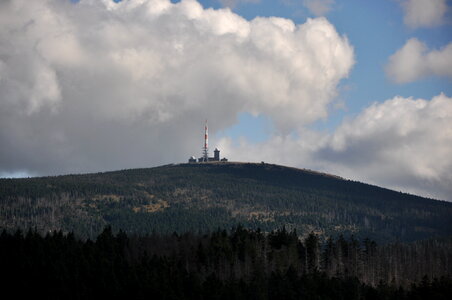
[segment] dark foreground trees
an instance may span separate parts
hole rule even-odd
[[[289,232],[285,228],[268,234],[247,230],[240,226],[230,231],[219,230],[209,234],[197,235],[189,233],[168,235],[128,236],[122,232],[114,234],[109,226],[93,241],[76,239],[73,234],[64,235],[60,232],[49,234],[44,237],[31,230],[24,234],[19,231],[14,234],[3,232],[0,236],[0,287],[3,295],[28,296],[33,297],[42,296],[47,299],[125,298],[130,299],[423,299],[449,299],[452,295],[451,267],[452,239],[380,246],[369,240],[360,241],[341,237],[322,242],[313,233],[301,241],[295,232]]]

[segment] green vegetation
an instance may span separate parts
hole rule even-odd
[[[312,233],[301,241],[295,231],[288,231],[284,228],[267,234],[257,231],[251,231],[240,226],[229,231],[218,230],[209,234],[185,234],[130,236],[121,231],[115,235],[109,226],[93,241],[76,239],[72,233],[67,235],[57,232],[43,236],[31,230],[24,234],[19,231],[13,234],[4,231],[0,235],[0,269],[2,273],[2,291],[4,295],[12,295],[16,298],[76,299],[289,299],[449,299],[452,295],[452,239],[420,241],[409,244],[392,244],[380,246],[368,239],[361,241],[339,237],[321,244],[318,236]]]
[[[0,228],[8,230],[35,228],[41,233],[57,230],[74,233],[81,238],[96,237],[106,225],[110,223],[116,233],[120,229],[127,233],[144,234],[154,232],[164,233],[201,232],[213,231],[219,228],[230,228],[239,223],[250,229],[260,228],[265,233],[284,226],[289,229],[296,229],[300,235],[305,236],[312,231],[324,238],[341,234],[361,238],[368,237],[379,242],[412,241],[435,237],[450,236],[452,232],[452,204],[393,191],[320,173],[275,165],[243,163],[172,164],[155,168],[126,170],[104,173],[21,179],[0,179]]]

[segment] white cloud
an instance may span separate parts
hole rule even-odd
[[[452,42],[441,49],[437,50],[428,50],[427,46],[416,38],[409,39],[405,45],[389,58],[389,61],[386,67],[386,73],[392,80],[398,83],[405,83],[414,81],[424,77],[434,75],[452,77]]]
[[[452,201],[452,126],[452,98],[441,94],[429,100],[396,97],[381,103],[375,103],[354,118],[344,121],[331,135],[310,131],[300,131],[298,137],[290,136],[275,136],[266,142],[256,145],[251,144],[244,140],[238,145],[233,145],[230,140],[224,139],[220,144],[230,156],[245,161],[257,156],[259,160],[321,170],[334,174],[399,190]]]
[[[333,0],[303,0],[303,4],[310,12],[316,16],[322,16],[326,15],[329,11],[331,11],[332,7],[335,3],[335,1]]]
[[[60,0],[26,1],[0,1],[0,145],[0,172],[26,171],[38,174],[90,171],[152,165],[181,161],[196,153],[202,143],[199,133],[204,119],[212,120],[212,132],[231,126],[240,112],[268,115],[279,131],[286,132],[327,116],[328,106],[336,95],[338,82],[347,76],[354,62],[353,50],[347,39],[337,33],[334,27],[325,18],[309,19],[299,26],[283,18],[258,18],[248,21],[227,9],[204,9],[197,1],[187,0],[175,4],[167,0],[133,0],[119,2],[86,0],[76,4]]]
[[[408,26],[413,28],[424,27],[433,27],[442,24],[444,21],[444,17],[448,8],[445,0],[405,0],[401,3],[405,14],[404,19],[404,23]]]

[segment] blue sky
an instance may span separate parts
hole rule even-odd
[[[0,157],[0,177],[16,177],[95,172],[185,162],[191,155],[200,156],[205,118],[209,120],[210,146],[220,148],[222,155],[233,161],[260,161],[316,170],[397,190],[452,201],[452,12],[450,0],[199,0],[132,0],[122,1],[56,0],[27,2],[12,0],[0,3]]]

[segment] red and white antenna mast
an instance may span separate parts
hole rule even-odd
[[[208,160],[208,126],[207,121],[206,119],[205,126],[204,144],[203,151],[203,157],[205,162],[209,161]]]

